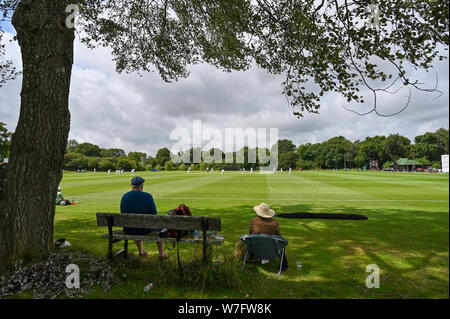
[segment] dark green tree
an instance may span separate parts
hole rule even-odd
[[[163,166],[164,166],[167,161],[171,160],[171,153],[168,148],[163,148],[159,149],[156,155],[157,164]]]
[[[144,161],[146,160],[147,154],[143,152],[129,152],[127,157],[133,160],[137,163]]]
[[[356,165],[360,167],[368,165],[371,160],[377,160],[380,167],[389,160],[389,156],[386,152],[384,145],[387,138],[384,136],[375,136],[373,137],[367,137],[364,141],[355,143],[355,150],[356,152],[354,160]]]
[[[324,157],[324,168],[343,168],[346,166],[346,162],[348,157],[348,151],[352,142],[348,140],[341,136],[340,136],[329,139],[322,144],[321,150]]]
[[[400,158],[409,157],[410,151],[410,147],[411,141],[407,138],[398,134],[390,134],[386,139],[383,144],[384,148],[384,154],[386,154],[386,158],[383,160],[394,161]]]
[[[279,167],[285,170],[290,169],[288,168],[295,169],[297,164],[299,157],[297,153],[293,151],[288,151],[280,156],[279,161]]]
[[[100,153],[101,157],[115,157],[117,158],[122,156],[126,156],[126,154],[124,150],[123,149],[115,148],[112,148],[108,149],[101,149]]]
[[[434,132],[429,132],[415,137],[413,146],[411,144],[411,153],[412,157],[417,158],[425,158],[431,162],[441,162],[441,155],[448,154],[449,152],[449,130],[442,128]]]
[[[292,141],[286,139],[282,139],[277,142],[278,148],[278,152],[279,156],[280,156],[289,152],[295,152],[296,148]],[[273,146],[272,149],[273,151]]]
[[[5,123],[1,122],[0,123],[0,158],[9,157],[11,138],[12,133],[7,130],[6,125]]]
[[[75,152],[86,156],[101,156],[100,147],[94,144],[88,143],[81,143],[75,148]]]
[[[71,153],[75,152],[77,147],[80,144],[74,139],[70,139],[69,141],[68,139],[67,149],[67,153]]]
[[[137,168],[136,162],[133,160],[126,157],[119,157],[118,160],[117,165],[118,169],[123,169],[129,171]]]
[[[106,171],[110,169],[112,170],[116,168],[115,164],[111,159],[105,158],[100,159],[100,160],[98,164],[98,168],[101,170]]]

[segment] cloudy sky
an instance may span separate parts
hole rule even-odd
[[[154,156],[160,147],[172,147],[175,142],[170,140],[170,131],[177,127],[191,128],[194,120],[202,120],[202,126],[221,129],[230,128],[278,128],[278,137],[290,139],[297,145],[309,142],[320,142],[341,134],[352,141],[374,135],[398,133],[412,139],[417,135],[443,127],[449,128],[448,61],[435,64],[435,69],[427,74],[423,72],[413,74],[430,87],[434,87],[436,72],[439,79],[439,89],[445,93],[435,100],[437,94],[413,91],[410,106],[399,115],[387,118],[378,117],[374,114],[362,117],[342,109],[343,101],[339,95],[330,94],[323,99],[320,114],[310,114],[300,119],[296,118],[281,92],[282,77],[274,76],[255,68],[246,72],[224,73],[207,65],[198,65],[190,68],[191,76],[170,84],[162,81],[157,73],[133,74],[116,74],[109,50],[104,48],[93,50],[88,49],[77,41],[75,47],[75,61],[73,69],[70,96],[71,126],[69,138],[82,142],[91,142],[106,148],[113,147],[122,148],[126,151],[142,151]],[[5,122],[10,131],[14,130],[19,116],[21,77],[0,88],[0,121]],[[394,95],[380,96],[379,112],[390,113],[400,110],[406,102],[409,91],[405,89]],[[20,68],[21,64],[20,53],[17,44],[7,42],[7,56]],[[358,110],[362,112],[369,109],[371,105],[358,105]],[[4,41],[13,37],[9,28]]]

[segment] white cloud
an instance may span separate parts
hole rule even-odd
[[[270,75],[260,69],[253,69],[246,72],[224,73],[207,65],[191,66],[191,76],[174,83],[164,83],[156,73],[146,73],[141,77],[136,74],[117,74],[108,49],[103,47],[92,51],[76,41],[75,48],[75,62],[72,74],[70,99],[71,121],[70,137],[82,142],[88,141],[104,147],[118,147],[130,151],[143,151],[153,155],[161,147],[170,147],[175,143],[170,141],[170,131],[176,127],[191,127],[194,119],[201,119],[204,126],[215,127],[222,129],[229,127],[279,128],[279,138],[289,138],[296,144],[322,141],[338,135],[354,140],[380,134],[399,133],[412,139],[419,134],[449,126],[448,62],[437,63],[435,71],[439,74],[439,87],[445,94],[434,101],[435,94],[413,91],[410,107],[396,117],[384,118],[372,114],[362,117],[342,109],[342,98],[332,93],[323,99],[320,114],[309,114],[301,119],[295,118],[281,93],[282,77]],[[14,129],[19,115],[21,78],[5,85],[0,91],[0,121],[6,122],[10,130]],[[398,94],[380,97],[379,110],[385,113],[394,112],[405,104],[405,91]],[[20,67],[20,52],[16,43],[8,44],[8,54]],[[435,72],[417,74],[428,86],[434,86]],[[370,104],[366,106],[357,106],[359,110],[370,109]]]

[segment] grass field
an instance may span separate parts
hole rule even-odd
[[[154,196],[158,212],[162,214],[182,203],[189,205],[194,216],[214,216],[222,218],[222,233],[226,238],[224,245],[213,251],[214,259],[225,258],[227,266],[217,273],[210,273],[209,286],[177,279],[176,254],[171,250],[169,262],[158,262],[156,246],[148,242],[144,246],[151,256],[144,261],[136,257],[127,262],[119,261],[118,266],[125,274],[111,291],[95,290],[90,297],[111,298],[387,298],[449,298],[449,175],[343,171],[305,171],[270,175],[248,174],[226,172],[225,175],[194,172],[139,172],[139,176],[146,178],[145,190]],[[61,185],[66,198],[75,197],[82,204],[56,208],[55,239],[65,237],[76,247],[101,257],[106,257],[107,241],[100,238],[108,229],[96,226],[95,212],[119,212],[120,197],[130,189],[130,173],[119,176],[99,172],[82,174],[66,172]],[[289,240],[287,255],[290,267],[281,277],[275,277],[278,260],[265,265],[249,264],[244,271],[240,270],[240,262],[233,262],[232,252],[241,235],[247,233],[250,219],[255,216],[252,206],[266,201],[277,213],[291,212],[359,213],[368,216],[369,220],[278,219],[284,236]],[[380,289],[369,289],[365,287],[366,267],[371,263],[380,267]],[[193,257],[194,249],[186,245],[181,248],[182,260],[188,263]],[[156,285],[150,292],[144,293],[142,288],[151,281]],[[136,255],[136,247],[131,244],[131,255]],[[296,261],[302,262],[303,267],[297,271]]]

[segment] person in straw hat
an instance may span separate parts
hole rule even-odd
[[[260,234],[275,235],[282,236],[278,221],[273,218],[275,214],[274,210],[270,209],[269,205],[265,203],[262,203],[253,207],[254,210],[258,216],[251,220],[250,225],[249,234]]]
[[[277,235],[282,237],[279,222],[273,218],[275,215],[275,211],[271,209],[269,205],[265,203],[261,203],[261,204],[254,206],[253,209],[259,217],[252,218],[250,222],[249,234],[256,234]],[[246,249],[245,244],[239,241],[236,245],[233,255],[239,259],[242,259]],[[282,271],[287,270],[288,266],[286,255],[283,260]],[[250,260],[253,258],[250,256]]]

